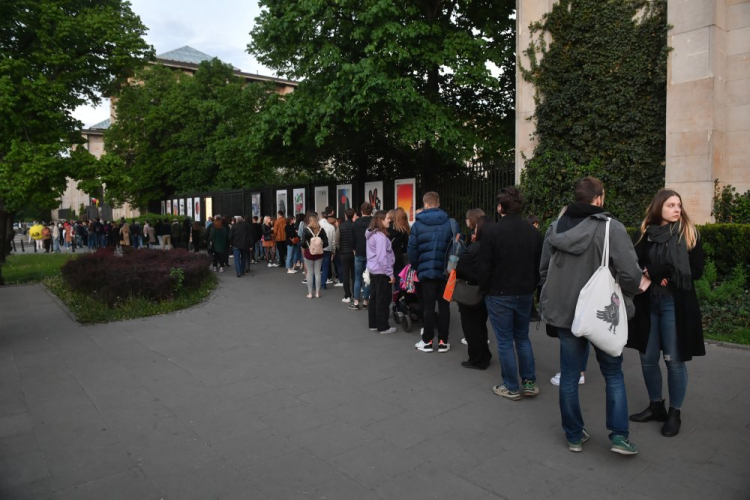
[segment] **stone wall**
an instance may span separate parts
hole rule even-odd
[[[668,63],[667,102],[666,174],[665,185],[681,193],[687,211],[696,222],[702,223],[711,221],[714,180],[718,178],[722,184],[733,184],[740,193],[750,189],[750,0],[670,0],[668,4],[668,18],[672,28],[668,40],[672,50]],[[534,142],[531,138],[535,125],[527,119],[534,113],[533,87],[517,72],[516,157],[516,180],[520,179],[524,154],[527,158],[533,155]],[[555,0],[517,0],[517,48],[522,64],[529,64],[522,52],[529,46],[528,25],[553,8]]]

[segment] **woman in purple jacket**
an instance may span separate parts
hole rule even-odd
[[[388,319],[392,295],[392,285],[394,281],[394,268],[395,256],[393,252],[391,243],[387,235],[390,220],[385,211],[380,210],[373,215],[369,228],[366,232],[367,269],[370,275],[370,299],[368,311],[369,321],[369,327],[371,331],[377,331],[381,334],[387,334],[396,332],[396,328],[390,327]]]

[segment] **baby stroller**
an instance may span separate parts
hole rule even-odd
[[[410,332],[413,323],[422,320],[423,313],[421,304],[417,295],[417,291],[415,283],[418,282],[415,271],[411,269],[411,265],[407,265],[399,275],[399,284],[393,294],[392,310],[394,321],[402,326],[405,332]]]

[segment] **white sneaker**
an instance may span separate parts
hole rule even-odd
[[[271,264],[271,267],[279,267],[279,264],[277,263],[273,263],[275,264]]]
[[[397,332],[397,329],[394,327],[390,327],[389,329],[382,331],[379,332],[379,334],[389,334]]]
[[[269,262],[267,265],[268,268],[273,267],[273,264]]]
[[[560,385],[560,380],[561,374],[559,371],[558,373],[550,379],[550,381],[553,385],[558,386]],[[579,380],[578,384],[581,385],[585,384],[585,376],[581,375],[579,379]]]
[[[421,340],[415,344],[415,348],[423,352],[433,352],[433,344],[432,342],[428,343],[426,343],[422,340]]]
[[[334,284],[334,287],[342,287],[345,285],[341,282],[339,282]]]
[[[466,345],[468,345],[468,343],[465,338],[462,338],[461,340],[461,344]]]
[[[335,283],[332,281],[334,280],[329,279],[328,279],[325,284],[327,285]]]
[[[287,274],[296,274],[297,272],[297,271],[292,269],[288,269],[287,272]]]
[[[343,297],[342,302],[346,303],[350,303],[351,302],[351,298],[344,298]]]
[[[219,270],[220,273],[223,273],[224,271],[224,267],[220,267]]]

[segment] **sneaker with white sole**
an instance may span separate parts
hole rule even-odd
[[[296,274],[297,272],[297,271],[292,269],[288,269],[287,272],[287,274]]]
[[[558,386],[560,385],[560,381],[561,373],[559,372],[549,380],[552,385]],[[585,384],[585,376],[581,375],[579,379],[579,380],[578,384],[581,385]]]
[[[387,334],[396,333],[397,331],[398,330],[394,327],[391,327],[386,330],[382,331],[379,331],[379,334]]]
[[[586,430],[584,428],[582,431],[582,436],[580,441],[574,442],[568,441],[568,447],[569,451],[579,453],[577,452],[582,452],[583,448],[583,443],[585,443],[590,437]]]
[[[438,352],[440,353],[444,353],[449,351],[450,349],[450,344],[440,340],[438,346]]]
[[[220,267],[219,270],[220,273],[223,273],[224,271],[224,267]]]
[[[273,267],[273,264],[269,262],[267,265],[268,268]]]
[[[612,438],[612,444],[610,450],[612,452],[624,455],[635,455],[639,453],[636,446],[628,440],[628,438],[622,435],[614,435]]]
[[[504,385],[497,385],[493,387],[493,393],[499,396],[515,401],[522,399],[519,391],[511,391]]]
[[[426,343],[422,340],[421,340],[415,344],[415,348],[423,352],[433,352],[433,342]]]
[[[539,393],[539,389],[537,385],[534,381],[528,380],[523,380],[522,384],[523,386],[523,395],[526,397],[536,397]]]
[[[464,338],[461,339],[461,344],[466,345],[468,345],[468,343],[466,339]]]
[[[355,302],[356,303],[351,303],[348,307],[349,309],[354,310],[359,310],[359,304]]]
[[[351,302],[351,298],[344,298],[343,297],[342,302],[346,303],[350,303]]]
[[[370,331],[377,331],[377,328],[369,328]]]
[[[334,284],[334,287],[342,287],[345,285],[341,282],[338,282]]]

